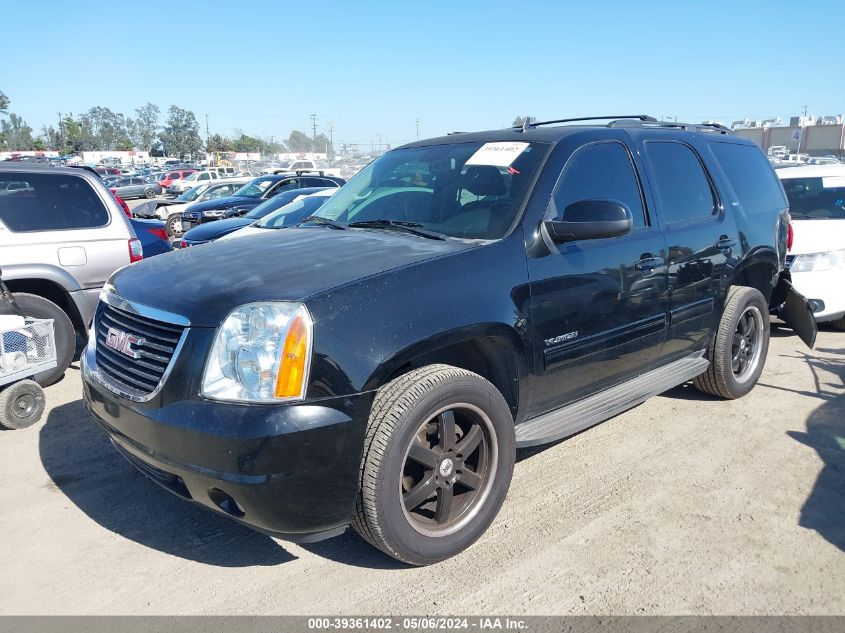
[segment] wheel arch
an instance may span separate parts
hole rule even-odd
[[[63,274],[49,274],[43,275],[33,270],[26,274],[14,273],[7,276],[7,271],[11,270],[11,267],[3,267],[3,281],[12,293],[28,293],[36,295],[53,302],[67,314],[78,335],[87,338],[87,329],[77,306],[70,293],[79,289],[78,285],[70,275],[61,269],[55,269]],[[69,289],[63,282],[66,276],[73,280],[73,284]]]
[[[778,257],[774,250],[767,248],[761,248],[746,255],[737,266],[732,276],[732,285],[748,286],[756,289],[761,292],[767,303],[771,305],[773,297],[773,291],[779,279],[781,268]]]
[[[521,339],[514,329],[504,324],[479,324],[466,328],[445,332],[416,343],[400,351],[380,364],[367,380],[364,390],[373,390],[410,371],[430,364],[444,364],[467,370],[480,375],[496,387],[505,399],[515,420],[521,403],[526,399],[521,390],[522,380],[525,370],[521,359],[525,358]]]

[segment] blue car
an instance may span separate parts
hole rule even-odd
[[[142,245],[144,258],[148,258],[153,256],[172,251],[173,250],[165,228],[165,223],[158,220],[149,220],[145,219],[131,218],[130,221],[137,237],[140,241]]]
[[[288,204],[299,197],[327,189],[329,187],[307,187],[282,192],[258,205],[244,216],[225,219],[199,225],[187,231],[179,244],[180,248],[198,245],[212,241],[254,223],[274,211]]]

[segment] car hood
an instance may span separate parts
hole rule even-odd
[[[223,240],[227,240],[244,237],[251,235],[264,234],[269,230],[267,229],[260,228],[253,224],[229,233],[218,239]],[[277,229],[268,229],[271,230],[279,230]]]
[[[168,255],[142,261],[119,270],[110,281],[117,294],[131,301],[184,316],[195,326],[216,327],[236,307],[248,302],[282,300],[298,301],[360,279],[432,258],[477,247],[473,244],[452,240],[438,241],[389,230],[350,229],[346,230],[314,227],[280,230],[183,249]]]
[[[826,252],[845,248],[845,219],[813,219],[807,220],[793,219],[791,223],[793,227],[793,245],[789,255],[796,255]]]
[[[224,209],[240,204],[248,203],[255,207],[261,201],[257,199],[244,196],[232,196],[228,197],[220,198],[192,204],[185,210],[189,212],[201,212],[209,210]]]
[[[207,241],[216,239],[222,236],[247,226],[256,221],[255,219],[239,217],[220,220],[203,224],[189,230],[183,234],[182,239],[190,241]]]

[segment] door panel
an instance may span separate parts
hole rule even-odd
[[[534,336],[536,373],[531,415],[538,415],[622,381],[647,369],[658,356],[665,335],[668,317],[666,252],[664,239],[660,229],[650,224],[633,156],[620,139],[584,145],[575,150],[567,161],[549,204],[545,218],[566,219],[566,210],[570,204],[582,200],[613,200],[625,204],[632,213],[634,229],[626,235],[605,239],[574,241],[556,245],[546,242],[546,248],[535,251],[528,259],[532,302],[531,314]]]
[[[663,238],[657,230],[645,230],[624,237],[579,244],[571,244],[544,258],[529,260],[532,298],[532,318],[535,334],[535,345],[540,349],[538,375],[535,385],[532,415],[540,414],[618,382],[648,366],[657,356],[666,331],[666,268],[663,264],[644,270],[637,269],[637,263],[646,259],[661,259],[665,257]]]

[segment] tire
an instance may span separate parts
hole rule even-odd
[[[706,352],[706,357],[710,364],[706,371],[694,379],[694,386],[701,392],[727,399],[736,399],[749,393],[757,383],[764,367],[768,349],[770,332],[769,323],[769,308],[762,294],[757,289],[741,286],[733,286],[729,290],[724,311],[716,332]]]
[[[510,409],[500,392],[481,376],[465,370],[445,365],[430,365],[400,376],[381,388],[376,395],[368,422],[353,529],[366,540],[397,560],[414,565],[428,565],[447,559],[463,551],[478,539],[494,520],[505,498],[511,479],[515,458],[514,424]]]
[[[156,195],[156,194],[155,190],[150,188],[151,189],[146,189],[144,192],[144,197],[148,199],[153,199]]]
[[[169,215],[165,222],[165,228],[168,235],[174,238],[179,237],[184,233],[181,229],[181,215],[177,213]],[[177,229],[177,224],[179,228]]]
[[[58,305],[40,296],[28,293],[13,293],[14,298],[24,315],[37,318],[53,319],[56,343],[57,364],[55,368],[36,374],[33,379],[44,388],[58,381],[62,377],[72,361],[76,346],[76,334],[73,324],[68,316]]]
[[[4,388],[0,393],[0,427],[8,429],[23,429],[36,423],[41,417],[45,409],[45,400],[43,388],[37,383],[31,380],[22,380]]]
[[[830,321],[829,323],[831,326],[833,328],[840,331],[845,331],[845,315],[836,320]]]

